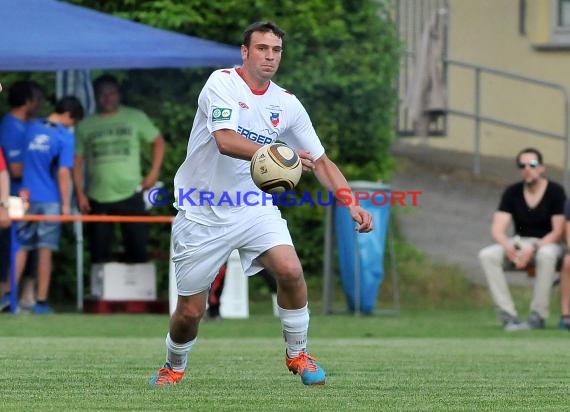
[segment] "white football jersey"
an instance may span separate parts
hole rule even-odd
[[[260,191],[253,182],[250,175],[250,162],[222,155],[219,151],[212,133],[222,129],[230,129],[237,132],[236,138],[249,139],[261,145],[266,145],[279,140],[296,149],[308,150],[315,160],[324,154],[324,149],[303,106],[294,95],[272,82],[265,91],[252,91],[240,76],[240,67],[214,71],[199,94],[198,108],[189,139],[186,159],[177,171],[174,182],[177,209],[184,210],[187,218],[206,225],[226,225],[243,218],[243,213],[263,214],[280,212],[272,203],[271,196]]]

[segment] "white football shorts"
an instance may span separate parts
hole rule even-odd
[[[173,222],[172,231],[173,252],[172,259],[174,264],[178,295],[189,296],[208,290],[221,266],[227,262],[231,253],[235,248],[239,251],[241,263],[245,274],[249,276],[254,275],[263,268],[255,261],[259,255],[273,247],[280,245],[293,245],[286,221],[279,215],[249,216],[233,225],[217,226],[204,225],[185,218],[184,211],[180,211]]]

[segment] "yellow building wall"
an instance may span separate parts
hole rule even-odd
[[[507,71],[518,74],[561,84],[570,90],[570,49],[560,50],[538,51],[532,45],[548,43],[550,34],[551,0],[527,0],[526,35],[519,34],[519,0],[450,0],[448,43],[448,58]],[[558,91],[489,74],[482,74],[481,79],[481,114],[497,119],[521,124],[525,126],[560,134],[564,134],[564,95]],[[512,158],[522,147],[535,146],[543,152],[546,163],[563,166],[565,146],[563,141],[481,123],[481,154]],[[450,66],[448,70],[449,108],[474,113],[475,91],[475,76],[472,70]],[[448,137],[430,139],[429,144],[441,148],[470,152],[474,151],[475,121],[450,114],[448,118]]]
[[[550,32],[551,4],[551,0],[526,0],[527,17],[525,21],[526,33],[533,44],[543,44],[549,42]]]

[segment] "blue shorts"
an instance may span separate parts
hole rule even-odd
[[[21,245],[21,249],[26,250],[30,250],[40,248],[46,248],[55,251],[59,249],[59,243],[61,231],[61,222],[51,222],[43,221],[41,222],[19,222],[17,228],[17,240]],[[60,215],[61,208],[59,203],[30,202],[30,207],[26,214],[33,215]]]

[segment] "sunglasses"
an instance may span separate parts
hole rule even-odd
[[[527,165],[528,166],[533,169],[538,167],[540,165],[538,161],[538,160],[533,159],[526,163],[522,162],[518,162],[517,165],[520,170],[525,169]]]

